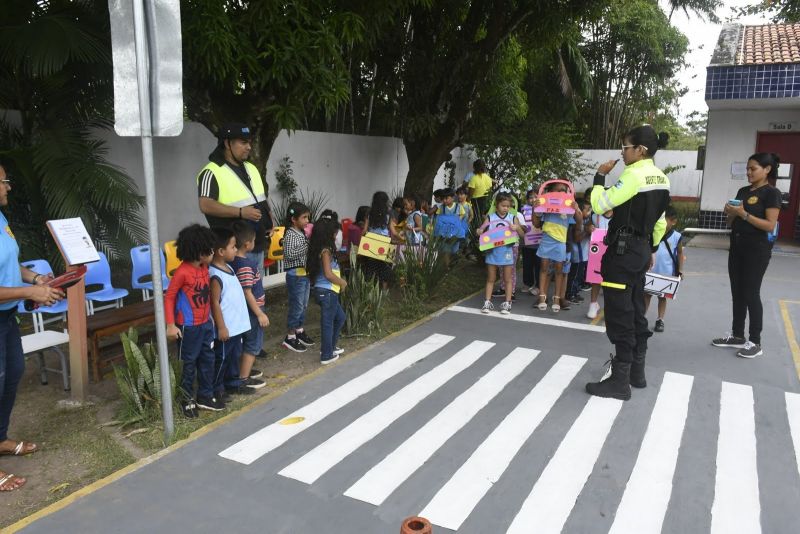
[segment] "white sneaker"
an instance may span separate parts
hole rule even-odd
[[[495,309],[491,301],[487,300],[486,300],[481,310],[482,313],[487,314],[488,314]]]
[[[513,303],[506,301],[501,304],[500,309],[500,313],[503,315],[509,315],[511,312],[512,304]]]
[[[344,349],[339,347],[335,347],[333,353],[335,355],[340,355],[344,353],[345,351]]]
[[[595,319],[599,313],[600,307],[598,302],[591,302],[587,313],[587,317],[591,319]]]

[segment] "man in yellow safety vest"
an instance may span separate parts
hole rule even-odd
[[[233,123],[222,126],[218,133],[218,145],[209,156],[209,161],[197,176],[199,207],[211,227],[230,227],[236,220],[247,220],[256,230],[255,249],[247,255],[260,266],[263,274],[264,255],[268,242],[268,238],[272,236],[274,224],[267,199],[264,181],[255,165],[247,161],[251,150],[251,131],[246,125]]]

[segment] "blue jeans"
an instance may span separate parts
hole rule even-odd
[[[251,329],[249,331],[242,334],[243,346],[243,352],[252,355],[258,355],[263,348],[264,329],[259,325],[258,318],[253,313],[249,313],[249,317]]]
[[[310,293],[310,283],[307,276],[297,276],[287,272],[286,283],[288,295],[288,306],[287,329],[294,330],[302,327],[305,321],[305,314],[309,299]]]
[[[195,326],[181,326],[182,337],[177,340],[180,358],[183,363],[181,378],[181,389],[188,398],[193,398],[195,374],[198,382],[197,395],[203,397],[211,397],[213,393],[214,363],[214,352],[212,347],[214,340],[214,331],[213,324],[210,320],[203,324]]]
[[[338,294],[328,289],[319,288],[314,290],[314,295],[321,309],[321,358],[326,359],[333,356],[333,352],[338,342],[340,332],[344,324],[346,316],[344,311],[340,303]]]
[[[262,281],[265,275],[264,264],[264,258],[265,254],[262,250],[262,252],[250,252],[246,253],[246,257],[250,260],[256,263],[257,267],[258,266]]]
[[[23,375],[25,363],[20,334],[15,309],[0,311],[0,442],[8,439],[7,433],[11,414],[15,401],[18,385]]]
[[[218,339],[214,341],[214,393],[220,395],[224,392],[225,388],[235,388],[242,385],[242,381],[240,377],[240,358],[242,351],[242,335],[231,336],[227,341],[222,341]]]

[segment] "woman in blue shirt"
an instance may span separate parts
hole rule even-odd
[[[7,435],[10,417],[16,395],[17,387],[24,372],[24,357],[18,324],[15,314],[18,302],[25,299],[30,299],[40,304],[51,305],[62,299],[64,295],[62,291],[45,285],[51,278],[50,274],[36,273],[20,265],[18,261],[19,249],[14,236],[4,215],[0,212],[0,455],[28,455],[39,449],[35,443],[10,440]],[[0,492],[13,491],[24,485],[26,479],[0,470]],[[8,205],[8,197],[11,187],[4,165],[0,163],[0,207]],[[23,281],[33,285],[23,288]]]

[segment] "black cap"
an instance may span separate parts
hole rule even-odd
[[[251,131],[247,125],[240,123],[230,123],[222,126],[217,135],[218,139],[234,139],[251,140]]]
[[[439,190],[440,196],[443,198],[450,197],[454,197],[455,193],[453,189],[448,187],[443,189]]]

